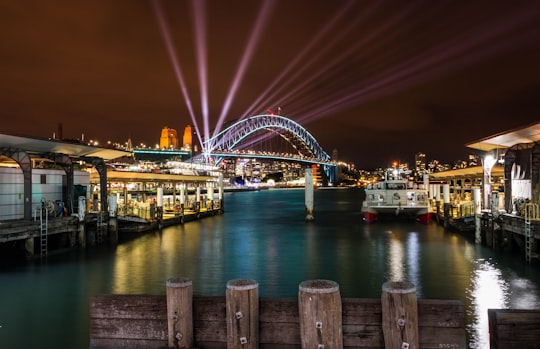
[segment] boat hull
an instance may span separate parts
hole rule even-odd
[[[394,219],[414,219],[419,222],[425,224],[429,223],[431,218],[430,215],[430,211],[428,207],[412,207],[390,206],[373,206],[363,209],[363,218],[366,223],[370,224],[374,223],[379,220]]]

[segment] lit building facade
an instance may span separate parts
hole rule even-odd
[[[187,125],[184,130],[183,139],[183,148],[191,151],[193,148],[193,141],[192,137],[193,133],[192,127],[191,125]]]
[[[426,154],[421,152],[415,154],[415,170],[418,175],[422,175],[426,173],[427,171]]]
[[[174,129],[167,127],[169,126],[164,126],[162,129],[160,139],[159,147],[162,149],[178,149],[178,140],[177,131]]]

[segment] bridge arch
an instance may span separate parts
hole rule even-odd
[[[322,148],[311,134],[303,127],[295,121],[279,115],[264,114],[253,116],[240,120],[222,131],[210,139],[206,141],[203,147],[206,152],[210,153],[217,149],[232,150],[244,139],[248,137],[258,130],[282,130],[286,132],[279,135],[293,145],[293,141],[298,141],[298,144],[301,149],[297,149],[299,154],[325,161],[330,161],[330,157]],[[294,140],[288,139],[289,134],[293,136]]]

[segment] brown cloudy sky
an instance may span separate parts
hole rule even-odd
[[[359,167],[384,166],[393,160],[410,161],[416,151],[424,151],[428,157],[451,161],[464,157],[469,151],[463,144],[500,132],[540,121],[540,3],[532,1],[357,1],[289,0],[264,1],[216,0],[199,1],[95,0],[67,1],[1,0],[0,8],[0,131],[47,138],[62,124],[64,137],[121,141],[131,136],[134,142],[157,143],[161,128],[166,125],[179,130],[193,122],[172,61],[173,56],[182,72],[196,122],[203,133],[200,68],[206,66],[209,127],[214,129],[222,112],[227,121],[281,107],[282,115],[301,123],[330,154],[337,147],[341,158],[355,163]],[[169,36],[174,55],[169,55],[158,17],[160,11]]]

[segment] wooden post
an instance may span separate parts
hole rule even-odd
[[[336,282],[328,280],[307,280],[299,284],[299,310],[300,326],[301,348],[304,349],[336,349],[343,348],[342,321],[342,305],[339,290],[339,286]]]
[[[443,206],[443,227],[445,228],[449,228],[450,224],[450,219],[452,214],[451,209],[452,208],[450,203],[444,203]]]
[[[27,256],[34,256],[35,250],[35,242],[33,237],[25,240],[25,251]]]
[[[221,173],[218,178],[218,198],[220,205],[220,212],[224,212],[224,199],[223,201],[224,185],[223,176]]]
[[[478,187],[474,187],[473,190],[473,203],[475,218],[475,243],[480,244],[482,240],[481,237],[481,224],[480,220],[481,214],[481,189]]]
[[[259,305],[258,284],[255,280],[245,279],[230,280],[227,284],[226,297],[227,340],[227,349],[257,349],[259,344]]]
[[[111,194],[109,197],[109,213],[108,226],[109,242],[112,244],[118,244],[118,232],[117,209],[117,202],[118,198],[117,194]]]
[[[448,184],[443,184],[442,186],[443,198],[443,202],[446,203],[450,203],[450,185]]]
[[[199,213],[201,208],[202,208],[202,200],[200,184],[198,183],[197,182],[196,192],[195,203],[196,201],[197,210],[196,208],[197,213]]]
[[[391,281],[383,284],[382,289],[381,301],[382,305],[382,325],[384,338],[385,348],[408,349],[419,349],[418,330],[418,316],[416,290],[414,284],[407,282],[395,282]]]
[[[167,305],[168,339],[168,347],[190,348],[193,347],[193,300],[192,281],[186,278],[169,278],[166,283]]]
[[[163,186],[162,188],[161,186],[157,188],[157,201],[156,199],[157,207],[157,223],[158,229],[162,229],[163,225]]]

